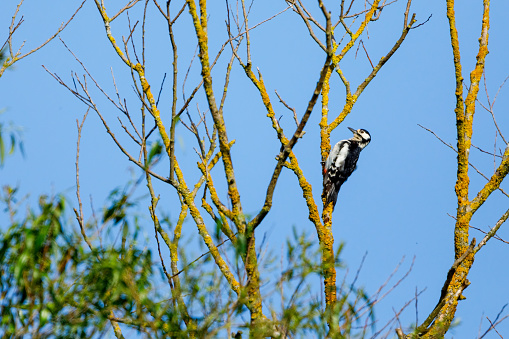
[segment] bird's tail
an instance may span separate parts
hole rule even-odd
[[[327,191],[325,207],[326,207],[331,203],[333,204],[332,209],[333,211],[336,204],[339,190],[339,188],[336,188],[336,185],[332,184],[331,184],[331,188]]]
[[[324,204],[325,209],[331,202],[333,205],[332,211],[333,210],[337,201],[338,193],[341,186],[342,182],[333,183],[328,176],[324,177],[323,187],[324,185],[322,196],[325,200],[325,206]]]

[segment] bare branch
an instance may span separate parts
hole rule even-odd
[[[275,93],[277,96],[280,102],[288,109],[293,112],[293,116],[296,124],[298,126],[299,124],[295,108],[289,106],[280,96],[277,92],[277,90],[276,89]]]
[[[308,30],[310,35],[317,44],[325,51],[327,51],[327,47],[321,42],[315,34],[312,27],[311,26],[310,21],[314,22],[316,20],[310,16],[306,15],[306,14],[302,8],[294,1],[296,0],[291,0],[293,1],[288,1],[286,2],[290,3],[295,12],[301,17],[305,24]],[[300,0],[299,3],[300,5]]]
[[[14,33],[19,27],[23,22],[23,16],[16,25],[14,25],[16,17],[22,4],[24,0],[20,0],[12,17],[11,24],[9,28],[9,34],[7,39],[0,49],[1,51],[7,42],[9,49],[10,59],[6,60],[3,65],[0,66],[0,78],[6,69],[11,66],[18,61],[30,55],[45,46],[64,30],[67,26],[74,18],[87,0],[84,0],[77,9],[72,15],[67,22],[61,24],[58,30],[50,37],[44,42],[37,47],[22,55],[21,54],[21,50],[26,42],[23,42],[16,53],[14,53],[12,43],[12,37]]]
[[[76,213],[76,218],[80,227],[81,233],[90,250],[92,251],[92,246],[86,234],[84,220],[83,211],[80,192],[79,169],[79,162],[80,148],[81,134],[84,123],[89,112],[88,108],[83,117],[81,124],[76,119],[78,134],[77,140],[76,157],[76,195],[78,200],[79,212],[75,207],[74,209],[75,215]]]
[[[486,318],[490,323],[491,327],[490,325],[490,329],[492,329],[498,334],[501,339],[503,339],[502,335],[496,330],[495,326],[491,320],[487,317]]]
[[[130,0],[129,2],[114,15],[111,17],[110,22],[111,22],[114,20],[121,14],[125,11],[131,8],[139,2],[141,0]]]
[[[261,210],[249,223],[249,227],[256,228],[268,213],[272,205],[272,197],[274,193],[276,185],[284,163],[301,135],[315,105],[322,88],[327,70],[329,69],[332,58],[328,55],[320,72],[320,77],[317,83],[314,91],[307,108],[292,138],[285,146],[277,157],[278,161],[267,189],[265,202]],[[248,69],[246,72],[250,71],[250,67],[245,67]]]
[[[509,216],[509,209],[508,209],[497,222],[495,225],[486,235],[476,247],[474,250],[475,253],[479,251],[487,242],[491,238],[496,235],[496,233],[498,230],[507,219]]]
[[[418,126],[426,130],[432,134],[440,141],[445,145],[457,153],[457,151],[451,144],[447,143],[443,140],[435,133],[429,129],[419,124],[418,125]],[[479,174],[488,181],[490,180],[490,179],[477,169],[473,164],[469,162],[469,165]],[[508,197],[509,197],[509,194],[505,192],[502,188],[498,187],[498,190]]]

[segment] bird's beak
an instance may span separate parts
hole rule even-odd
[[[347,128],[352,132],[352,133],[357,134],[357,131],[354,129],[350,127]]]

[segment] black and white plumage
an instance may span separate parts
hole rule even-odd
[[[323,167],[323,191],[322,198],[326,198],[325,207],[327,207],[332,201],[333,210],[337,200],[338,193],[342,185],[354,171],[361,151],[368,145],[371,140],[371,137],[368,131],[361,129],[355,130],[349,127],[348,127],[350,131],[352,131],[354,135],[351,139],[339,141],[332,149]]]

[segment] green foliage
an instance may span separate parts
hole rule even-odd
[[[5,47],[4,49],[0,49],[0,69],[4,66],[4,62],[7,60],[6,51],[7,50]]]
[[[324,337],[328,335],[332,337],[347,338],[357,336],[362,338],[367,329],[367,317],[374,321],[373,308],[368,297],[363,290],[345,282],[338,291],[337,302],[333,310],[326,311],[321,291],[315,287],[323,284],[323,266],[321,262],[321,250],[314,241],[310,241],[306,233],[298,234],[294,228],[294,238],[287,240],[287,251],[286,256],[287,266],[282,272],[279,285],[281,291],[291,291],[291,293],[281,293],[281,302],[284,306],[278,321],[280,330],[294,337]],[[343,248],[342,243],[335,254],[336,260],[335,266],[338,271],[345,268],[343,264],[339,259]],[[332,318],[338,327],[330,332],[326,321]],[[358,327],[354,332],[353,325]]]
[[[66,201],[61,197],[50,198],[41,196],[37,211],[29,210],[21,220],[13,220],[5,233],[1,233],[0,250],[0,293],[2,301],[0,305],[0,335],[7,337],[19,337],[24,335],[53,336],[59,338],[79,337],[88,338],[104,330],[113,315],[132,326],[147,326],[155,333],[167,332],[170,328],[179,330],[180,324],[174,314],[171,303],[158,303],[154,301],[162,299],[153,285],[153,264],[150,250],[136,248],[136,239],[129,239],[129,249],[110,247],[85,250],[78,234],[70,229],[65,218]],[[15,189],[5,187],[3,201],[10,203],[14,202]],[[13,218],[17,215],[11,212]]]
[[[157,141],[153,143],[151,147],[148,155],[146,167],[150,166],[155,160],[156,162],[162,153],[163,149],[163,145],[161,141],[159,140],[157,140]]]
[[[240,297],[233,293],[211,259],[207,257],[189,266],[186,254],[181,245],[179,254],[181,266],[185,268],[179,276],[180,284],[179,291],[172,285],[173,293],[179,292],[186,307],[184,312],[166,285],[161,286],[166,279],[159,265],[154,263],[151,251],[138,245],[137,232],[132,230],[126,218],[132,218],[134,204],[127,190],[113,190],[100,220],[121,233],[124,238],[120,247],[92,244],[92,250],[83,245],[83,239],[71,226],[66,216],[67,202],[62,196],[53,197],[41,196],[37,210],[28,209],[22,217],[16,208],[19,204],[16,188],[5,187],[1,201],[7,205],[11,221],[6,233],[0,233],[0,336],[9,337],[31,336],[63,338],[88,338],[100,336],[108,327],[112,320],[141,334],[163,338],[167,337],[186,338],[191,334],[195,337],[224,337],[226,332],[233,328],[255,337],[269,331],[294,337],[318,336],[325,337],[330,332],[326,320],[333,318],[341,335],[352,337],[366,331],[367,317],[373,319],[373,311],[366,294],[360,289],[344,284],[338,292],[338,302],[333,310],[325,311],[321,292],[316,287],[322,285],[321,249],[304,234],[294,233],[294,238],[287,241],[287,250],[284,270],[277,274],[276,283],[266,284],[266,306],[271,309],[273,317],[252,328],[249,313],[243,301],[248,295],[243,287]],[[269,255],[259,262],[266,276],[276,270],[281,258]],[[228,243],[228,251],[236,258],[235,265],[241,264],[240,256],[245,253],[245,241],[239,240],[237,248]],[[188,327],[189,320],[195,323],[193,327]],[[336,266],[342,268],[342,263],[338,260]],[[355,324],[361,329],[353,330]],[[336,255],[340,255],[341,245]]]
[[[20,128],[15,126],[11,123],[7,123],[0,121],[0,168],[4,164],[6,153],[9,155],[13,154],[17,146],[19,149],[23,156],[24,154],[24,148],[22,138],[22,133]],[[0,111],[0,115],[5,112]],[[8,142],[4,141],[4,138],[8,140]]]
[[[116,225],[126,220],[126,213],[127,209],[135,205],[127,199],[129,199],[129,194],[127,193],[127,189],[120,191],[118,188],[113,190],[110,194],[108,198],[110,206],[104,209],[104,214],[101,222],[106,223],[112,220],[114,225]]]

